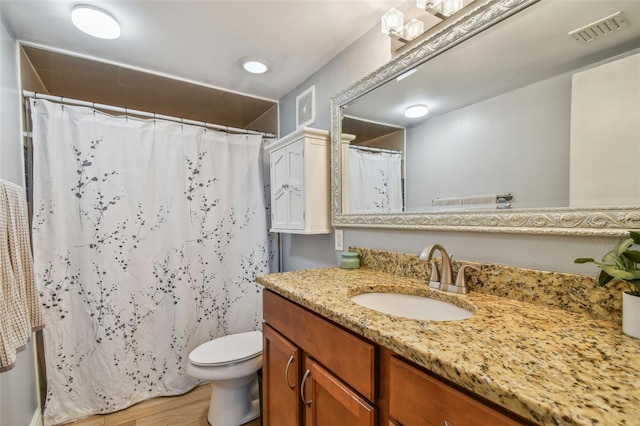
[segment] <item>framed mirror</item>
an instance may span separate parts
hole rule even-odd
[[[390,62],[332,99],[331,202],[333,227],[344,227],[616,236],[640,227],[640,32],[640,2],[611,0],[477,0],[451,19],[429,31]],[[421,118],[407,118],[402,113],[410,105],[426,105],[429,114]]]

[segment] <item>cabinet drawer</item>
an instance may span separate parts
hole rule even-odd
[[[304,351],[310,354],[319,362],[370,401],[375,401],[375,347],[300,306],[268,290],[264,290],[263,319],[279,332],[295,343]]]
[[[390,364],[390,373],[389,416],[393,419],[389,425],[416,426],[441,426],[447,424],[453,426],[476,425],[488,425],[495,426],[528,424],[520,422],[441,381],[427,374],[395,357],[391,357]]]

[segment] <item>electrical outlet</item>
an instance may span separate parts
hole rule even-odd
[[[335,232],[335,250],[338,251],[342,251],[344,250],[343,237],[343,230],[340,230],[336,229]]]

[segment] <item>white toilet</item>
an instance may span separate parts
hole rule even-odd
[[[189,355],[189,362],[187,366],[187,373],[193,377],[211,382],[212,388],[211,398],[208,415],[208,421],[213,426],[238,426],[260,417],[260,405],[257,372],[262,366],[262,334],[259,330],[225,336],[209,341],[195,348]]]

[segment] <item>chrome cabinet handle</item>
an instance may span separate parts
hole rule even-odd
[[[304,404],[308,406],[311,406],[311,400],[307,401],[305,400],[304,393],[304,386],[307,378],[310,373],[310,370],[307,369],[302,379],[301,384],[301,390],[300,392],[301,398]]]
[[[444,426],[452,426],[449,422],[445,420],[444,422]]]
[[[285,381],[290,389],[292,390],[295,389],[295,382],[294,385],[291,385],[288,379],[288,375],[289,369],[294,360],[294,356],[290,356],[290,357],[286,366],[285,373]]]

